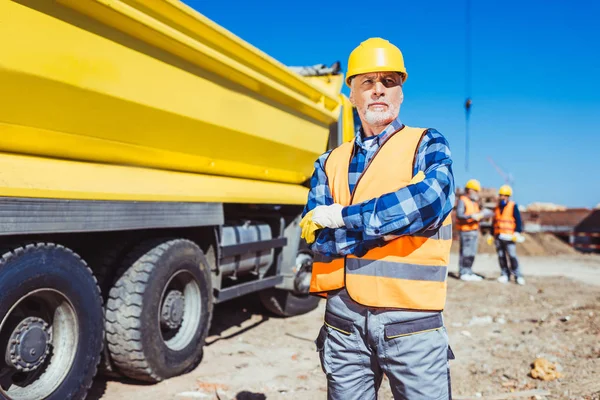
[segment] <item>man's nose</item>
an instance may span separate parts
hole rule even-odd
[[[374,86],[373,89],[373,95],[377,97],[380,97],[385,94],[385,87],[382,82],[378,81],[377,81]]]

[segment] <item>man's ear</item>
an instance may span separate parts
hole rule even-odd
[[[356,106],[354,96],[354,91],[351,89],[350,93],[349,98],[350,101],[353,106]]]

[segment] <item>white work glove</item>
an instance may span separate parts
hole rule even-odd
[[[486,208],[482,209],[483,219],[486,219],[491,217],[494,216],[494,212],[493,211]]]
[[[316,224],[322,227],[326,227],[334,229],[346,226],[342,217],[342,212],[343,206],[339,204],[333,204],[328,206],[318,206],[314,208],[312,217],[312,221]]]
[[[318,206],[316,207],[305,215],[299,224],[301,229],[301,238],[305,239],[308,244],[312,243],[316,240],[315,232],[326,227],[335,229],[345,226],[342,216],[342,212],[343,206],[336,204],[328,206]]]
[[[512,241],[517,243],[521,243],[525,241],[525,237],[520,233],[519,232],[515,232],[512,237]]]
[[[471,217],[473,219],[476,221],[480,221],[484,217],[484,213],[482,212],[477,212],[479,213],[472,214]]]
[[[510,242],[521,243],[525,241],[525,237],[519,233],[516,232],[512,234],[508,234],[504,233],[498,236],[500,240],[506,241]]]

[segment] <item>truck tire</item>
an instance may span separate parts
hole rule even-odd
[[[99,245],[84,249],[82,255],[92,269],[96,277],[104,303],[105,305],[108,298],[110,289],[114,284],[119,276],[124,272],[121,263],[130,248],[130,244],[121,240],[122,241],[115,241],[105,242]],[[98,374],[103,375],[107,377],[118,378],[122,376],[112,362],[106,341],[105,339],[100,361]],[[104,306],[103,311],[107,312]]]
[[[263,306],[269,311],[278,316],[285,317],[295,316],[307,313],[317,308],[320,298],[309,294],[298,294],[291,291],[271,288],[260,292],[259,295]]]
[[[110,291],[106,307],[106,338],[111,359],[119,371],[130,378],[151,382],[156,382],[191,371],[200,363],[212,313],[212,290],[210,270],[201,250],[195,243],[181,238],[164,242],[146,251],[147,245],[133,251],[135,260]]]
[[[103,300],[106,301],[110,290],[116,281],[120,272],[121,262],[125,257],[132,246],[124,241],[117,242],[113,241],[109,243],[103,243],[102,247],[98,246],[91,250],[89,256],[84,252],[79,254],[85,259],[95,275],[98,282]]]
[[[91,271],[80,257],[65,247],[48,243],[37,243],[14,249],[5,253],[0,259],[0,391],[0,397],[15,400],[43,399],[52,400],[80,400],[84,399],[96,373],[103,342],[103,323],[102,302],[99,289]]]

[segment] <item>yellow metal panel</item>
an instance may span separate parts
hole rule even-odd
[[[308,82],[308,89],[319,91],[321,103],[307,108],[297,107],[285,101],[269,100],[259,84],[254,90],[245,89],[231,81],[186,62],[170,53],[140,43],[52,2],[22,1],[0,1],[0,36],[12,39],[0,41],[0,85],[3,93],[0,97],[1,151],[186,171],[294,183],[301,183],[311,175],[313,161],[325,150],[331,116],[321,121],[306,114],[307,109],[320,110],[321,115],[336,114],[339,109],[329,111],[323,103],[327,97],[327,92]],[[299,94],[299,89],[286,89]]]
[[[350,141],[354,138],[355,134],[354,123],[353,106],[349,99],[345,95],[341,94],[340,97],[342,104],[342,141],[345,142]]]
[[[230,58],[249,67],[303,95],[315,102],[320,102],[326,92],[324,103],[328,110],[335,110],[338,106],[337,97],[344,82],[343,77],[339,75],[333,78],[340,78],[341,84],[336,87],[330,87],[317,84],[311,80],[307,81],[293,73],[283,64],[246,42],[178,0],[121,0],[125,3],[180,31],[184,32],[198,41],[204,43]]]
[[[344,84],[344,77],[342,73],[338,75],[311,76],[303,78],[305,79],[316,87],[325,92],[335,97],[339,97],[341,89]],[[340,102],[336,102],[339,104]]]
[[[134,165],[162,169],[195,172],[201,173],[207,170],[216,169],[217,163],[206,157],[154,149],[154,148],[128,144],[65,133],[0,123],[0,147],[6,152],[44,156],[56,154],[61,154],[63,159],[82,160],[122,165]],[[262,169],[258,167],[249,166],[233,161],[219,164],[219,174],[236,176],[238,171],[246,169],[246,172],[253,172],[257,175],[272,174],[278,177],[287,176],[290,181],[299,179],[287,171]]]
[[[304,204],[307,197],[307,188],[296,185],[196,174],[129,167],[105,165],[34,157],[0,153],[0,196],[17,197],[92,200],[207,202],[217,202],[263,204]]]
[[[55,0],[60,3],[77,10],[121,31],[179,56],[214,73],[224,76],[228,79],[289,105],[320,121],[332,123],[335,118],[333,113],[326,114],[326,110],[320,109],[303,97],[272,79],[271,75],[263,75],[258,71],[230,58],[222,52],[203,43],[171,26],[160,21],[123,1],[117,0]],[[317,102],[324,104],[325,93],[315,94]],[[338,105],[334,98],[327,104],[331,110],[335,110]],[[296,82],[300,80],[289,72],[288,81]],[[150,2],[143,5],[147,6],[155,3]]]

